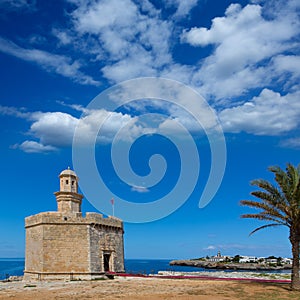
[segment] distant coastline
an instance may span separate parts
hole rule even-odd
[[[185,266],[201,268],[208,269],[231,270],[260,270],[264,271],[281,270],[289,270],[293,267],[289,264],[287,264],[280,266],[272,266],[264,264],[254,263],[236,263],[212,262],[208,261],[196,260],[190,259],[192,260],[173,260],[169,262],[170,266]]]

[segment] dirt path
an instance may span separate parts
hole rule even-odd
[[[54,299],[69,300],[82,299],[125,299],[136,300],[141,299],[149,300],[156,299],[160,300],[165,299],[170,299],[174,300],[181,299],[198,299],[221,300],[225,299],[229,300],[240,299],[248,300],[252,299],[259,300],[293,299],[300,300],[300,293],[289,291],[289,284],[266,283],[262,283],[243,281],[202,280],[196,279],[161,279],[139,278],[119,278],[112,280],[86,281],[70,282],[55,282],[47,283],[43,282],[28,284],[22,282],[0,283],[0,299],[21,299],[25,300]]]

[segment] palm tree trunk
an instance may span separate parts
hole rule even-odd
[[[292,265],[291,284],[291,289],[294,290],[300,290],[300,286],[299,269],[299,251],[300,235],[296,233],[292,233],[291,231],[290,236],[290,241],[292,245],[292,250],[293,260]]]

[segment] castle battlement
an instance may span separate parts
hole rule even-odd
[[[38,214],[30,216],[25,218],[25,228],[27,228],[44,224],[71,225],[69,224],[78,225],[96,225],[110,227],[115,227],[123,230],[123,222],[119,219],[115,217],[110,216],[106,218],[102,214],[96,213],[87,213],[83,217],[81,212],[75,213],[48,212],[43,212]]]

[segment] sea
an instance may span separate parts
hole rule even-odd
[[[217,270],[209,270],[202,268],[191,267],[185,266],[170,266],[169,263],[172,259],[125,259],[125,269],[126,273],[133,274],[142,274],[146,275],[151,274],[156,274],[160,271],[166,271],[189,272],[203,272],[201,271],[209,272],[213,272]],[[0,280],[6,279],[10,276],[22,276],[25,264],[24,258],[0,258]],[[288,271],[285,270],[281,271],[276,271],[277,273],[281,272],[285,273]],[[231,272],[230,270],[225,272]]]

